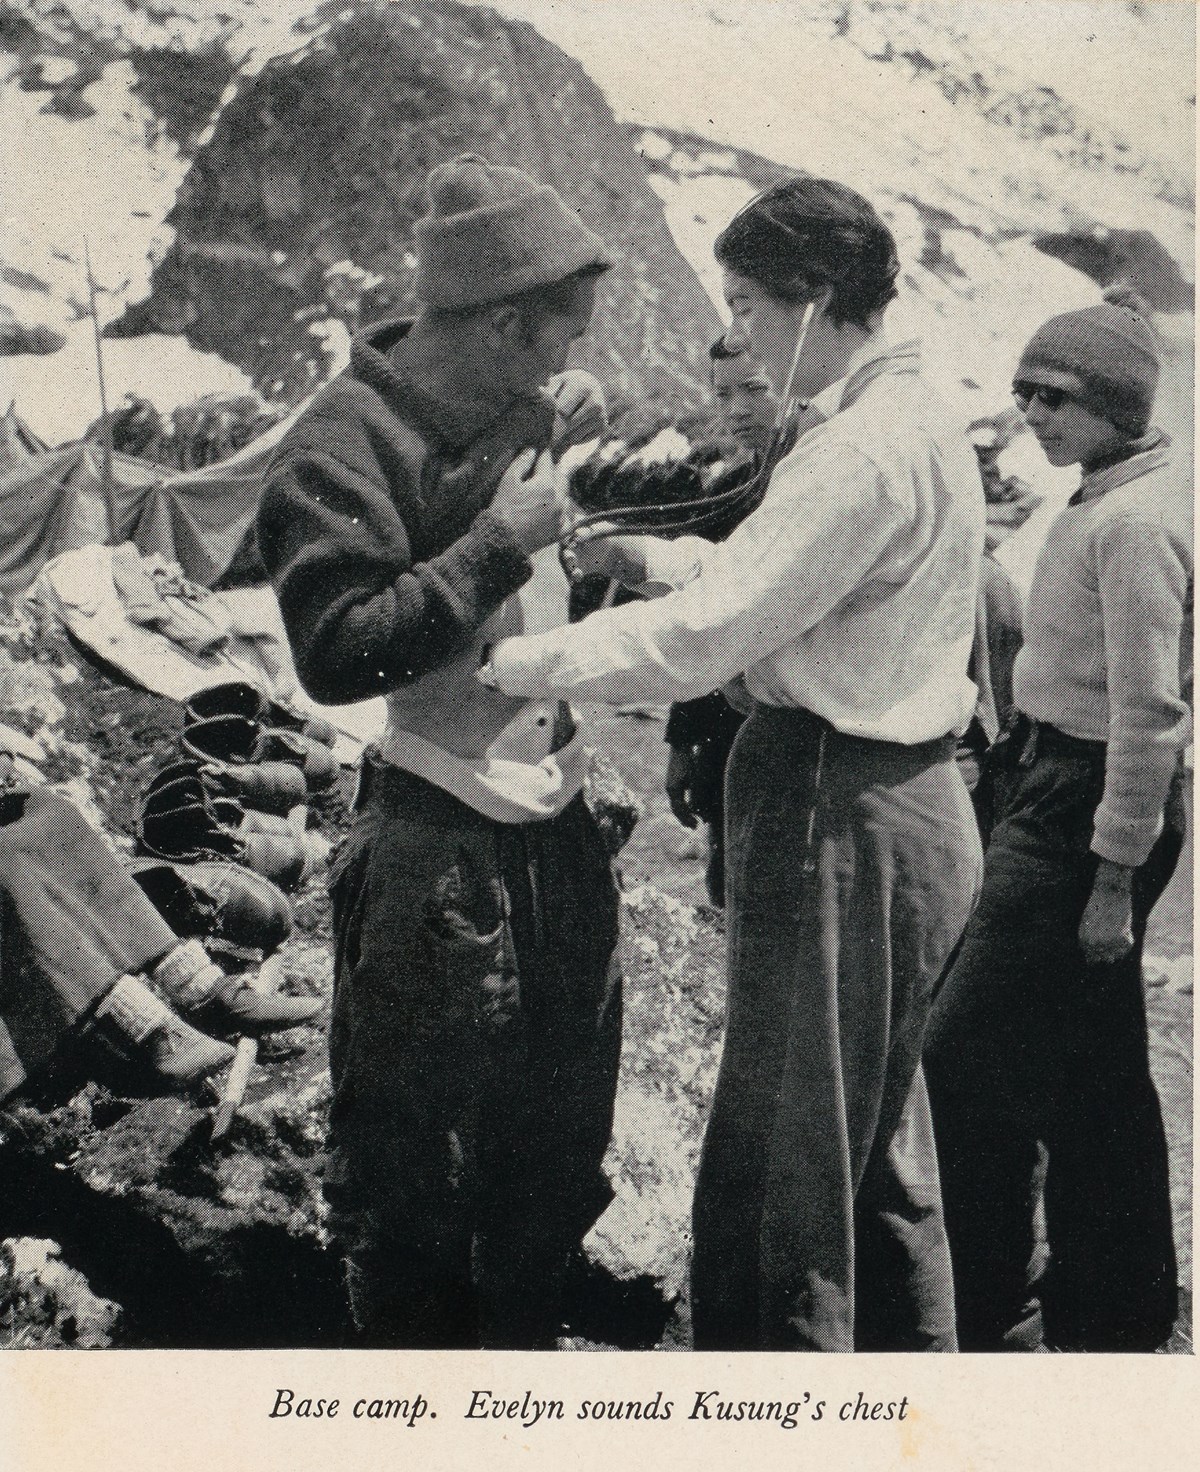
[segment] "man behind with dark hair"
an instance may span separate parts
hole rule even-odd
[[[665,785],[673,814],[684,827],[695,828],[698,822],[705,823],[708,848],[705,881],[711,904],[724,906],[724,783],[729,754],[744,717],[718,690],[691,701],[677,702],[671,708],[664,735],[670,749]],[[730,350],[722,336],[710,344],[711,380],[723,427],[748,455],[718,479],[709,493],[721,495],[758,474],[774,433],[777,403],[769,382],[745,352]],[[719,542],[757,503],[757,497],[744,501],[739,497],[732,514],[703,532],[708,539]]]
[[[482,689],[473,677],[483,644],[503,634],[565,622],[568,589],[555,552],[562,487],[548,448],[595,432],[599,388],[589,376],[561,374],[572,341],[588,327],[597,275],[611,264],[603,244],[551,188],[469,154],[435,169],[429,178],[430,213],[416,225],[417,293],[425,305],[415,320],[380,323],[355,339],[349,368],[319,395],[281,444],[267,473],[257,530],[305,688],[320,701],[346,702],[387,695],[388,729],[363,761],[354,825],[330,871],[337,956],[330,1059],[333,1090],[326,1185],[331,1231],[344,1252],[353,1319],[365,1346],[553,1348],[561,1325],[564,1269],[610,1195],[600,1167],[610,1135],[620,1043],[620,980],[614,960],[618,907],[606,850],[581,794],[586,759],[568,706],[553,700],[524,701]]]

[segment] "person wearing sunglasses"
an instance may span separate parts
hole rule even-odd
[[[666,596],[597,613],[563,632],[499,642],[480,676],[508,693],[564,691],[612,702],[687,700],[742,676],[752,711],[735,740],[726,785],[728,997],[726,1038],[696,1186],[691,1308],[697,1349],[954,1349],[950,1270],[920,1055],[930,993],[969,915],[981,872],[980,840],[953,749],[973,710],[975,690],[967,675],[984,532],[984,499],[973,449],[924,380],[916,344],[889,342],[882,324],[900,269],[893,235],[866,199],[835,181],[796,177],[765,191],[735,218],[715,243],[733,323],[725,339],[761,366],[782,406],[759,505],[720,543],[592,533],[576,550],[586,565],[633,584],[666,584]],[[786,427],[803,404],[823,420],[789,443]]]
[[[1037,331],[1022,355],[1012,391],[1051,464],[1081,466],[1081,484],[1051,528],[1037,563],[1026,609],[1025,642],[1013,671],[1017,721],[993,751],[999,817],[988,848],[982,897],[935,1004],[925,1053],[955,1274],[960,1346],[974,1351],[1047,1346],[1062,1350],[1151,1351],[1170,1337],[1177,1308],[1166,1140],[1149,1064],[1141,963],[1147,918],[1175,868],[1183,840],[1181,753],[1191,729],[1180,660],[1190,662],[1191,494],[1167,436],[1150,425],[1159,367],[1155,338],[1142,313],[1120,298],[1051,319]],[[1045,1152],[1045,1244],[1035,1235],[1036,1182]]]

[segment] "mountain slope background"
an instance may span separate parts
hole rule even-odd
[[[752,192],[797,168],[845,179],[875,200],[897,234],[905,269],[895,327],[922,335],[932,371],[967,420],[1013,427],[1008,382],[1023,340],[1050,313],[1097,300],[1103,282],[1132,278],[1153,305],[1166,361],[1160,416],[1190,455],[1194,318],[1194,38],[1190,5],[1049,0],[500,0],[466,7],[449,0],[273,0],[0,0],[0,127],[8,144],[0,213],[0,393],[50,442],[81,434],[98,411],[83,243],[87,240],[97,282],[110,403],[136,391],[165,412],[212,390],[252,391],[287,408],[342,365],[355,326],[408,305],[410,233],[426,168],[467,146],[551,178],[620,251],[588,349],[619,410],[650,402],[660,416],[695,415],[703,405],[704,351],[720,320],[712,237]],[[236,1328],[259,1344],[292,1328],[300,1344],[340,1293],[321,1251],[316,1169],[323,1105],[276,1061],[256,1078],[257,1096],[228,1155],[144,1173],[129,1192],[130,1130],[111,1098],[85,1096],[31,1123],[27,1220],[0,1229],[61,1237],[65,1257],[129,1310],[134,1342],[162,1344]],[[662,1321],[685,1280],[689,1198],[721,1027],[721,940],[702,898],[698,844],[668,814],[660,722],[641,713],[590,710],[587,730],[639,797],[645,813],[623,854],[629,1008],[612,1171],[617,1196],[588,1249],[619,1284],[621,1323],[590,1337],[629,1348],[686,1341]],[[34,731],[78,799],[121,841],[132,819],[111,797],[114,781],[129,791],[168,744],[166,703],[120,689],[17,621],[0,631],[0,718]],[[1154,919],[1147,967],[1153,1055],[1170,1134],[1177,1235],[1185,1279],[1191,1281],[1191,900],[1186,861]],[[1073,476],[1048,471],[1027,435],[1014,434],[1000,468],[1027,477],[1047,501],[1000,552],[1021,581]],[[325,996],[332,973],[319,883],[287,965]],[[645,1288],[655,1325],[630,1339],[629,1285]],[[199,1240],[182,1205],[217,1202],[217,1230]],[[179,1267],[162,1272],[163,1230],[183,1222]],[[277,1286],[297,1264],[279,1245],[303,1255],[307,1296]],[[56,716],[39,715],[39,689],[61,677]],[[259,1284],[262,1300],[241,1301],[243,1280]],[[1185,1301],[1178,1347],[1189,1347]]]
[[[829,174],[862,189],[890,220],[906,264],[895,327],[922,336],[933,375],[969,421],[1005,414],[1012,366],[1027,335],[1050,313],[1094,301],[1106,279],[1133,278],[1153,304],[1167,362],[1159,415],[1189,454],[1192,437],[1195,31],[1190,5],[1093,0],[672,0],[502,0],[493,7],[440,0],[251,3],[236,0],[0,0],[0,128],[14,140],[0,236],[0,338],[40,349],[4,360],[4,379],[30,425],[51,442],[81,433],[98,409],[82,249],[87,239],[97,277],[110,402],[139,392],[164,413],[204,392],[247,389],[293,404],[344,363],[352,329],[410,304],[411,234],[427,166],[467,146],[549,177],[615,245],[623,262],[608,280],[582,360],[602,374],[618,409],[649,400],[663,419],[688,415],[703,402],[705,345],[720,327],[711,240],[733,211],[780,169]],[[1071,475],[1049,471],[1027,436],[1018,434],[1000,462],[1046,496],[1045,507],[1003,552],[1020,583]]]

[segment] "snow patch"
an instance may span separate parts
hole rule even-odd
[[[24,355],[3,360],[4,406],[12,398],[31,429],[50,445],[80,437],[100,412],[92,324],[86,318],[69,325],[66,346],[51,356]],[[110,409],[116,409],[128,393],[149,399],[160,413],[168,415],[179,407],[209,393],[252,393],[251,381],[240,370],[216,356],[193,349],[182,336],[150,335],[138,338],[103,340],[103,352],[106,392]]]

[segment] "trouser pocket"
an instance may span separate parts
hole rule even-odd
[[[487,1037],[498,1037],[515,1029],[520,1021],[521,1000],[516,961],[507,914],[507,899],[494,855],[486,851],[486,844],[460,844],[433,882],[421,907],[421,921],[427,933],[428,949],[443,983],[445,1004],[456,1010],[460,1021],[481,1031]]]

